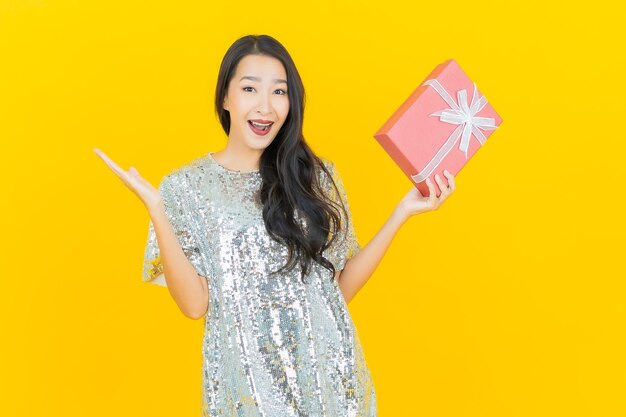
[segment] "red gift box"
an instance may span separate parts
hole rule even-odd
[[[443,182],[447,185],[447,179],[442,171],[447,170],[455,176],[498,126],[502,123],[502,119],[477,89],[475,85],[453,58],[436,67],[384,124],[374,136],[379,143],[424,196],[430,195],[425,180],[430,177],[439,197],[440,191],[434,178],[435,174],[439,174]]]

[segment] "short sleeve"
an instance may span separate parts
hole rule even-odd
[[[207,276],[203,262],[201,252],[190,221],[190,214],[188,211],[183,197],[185,194],[175,188],[182,186],[179,183],[173,184],[171,179],[167,176],[162,179],[158,189],[161,195],[166,214],[169,221],[185,254],[200,276]],[[148,233],[144,254],[142,281],[163,286],[167,286],[163,273],[163,265],[161,261],[160,252],[152,220],[149,220]]]
[[[335,164],[329,161],[323,161],[330,172],[339,192],[335,189],[325,174],[323,175],[322,186],[329,197],[339,205],[343,204],[346,210],[348,217],[346,218],[342,210],[340,210],[342,230],[341,234],[326,250],[324,255],[334,266],[337,272],[343,270],[347,261],[362,249],[359,244],[352,220],[352,216],[343,182],[335,166]]]

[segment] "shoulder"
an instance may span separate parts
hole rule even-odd
[[[335,163],[329,159],[321,156],[318,157],[318,158],[320,162],[321,162],[325,169],[325,170],[320,167],[319,168],[319,172],[320,180],[325,182],[328,178],[328,174],[330,174],[332,178],[333,177],[335,176]]]
[[[331,199],[336,200],[339,193],[341,193],[342,186],[342,181],[337,170],[335,162],[323,157],[319,157],[319,159],[322,163],[325,169],[325,170],[320,167],[318,175],[319,183],[325,195]]]
[[[179,176],[187,176],[195,174],[200,174],[203,170],[206,165],[207,157],[206,155],[203,155],[185,163],[179,165],[170,170],[170,171],[167,175],[174,177]]]
[[[206,155],[203,155],[192,160],[176,166],[173,168],[162,177],[160,187],[169,187],[171,190],[185,188],[189,187],[196,183],[198,179],[201,179],[204,174],[206,165]]]
[[[329,169],[335,166],[335,162],[326,157],[322,156],[317,156],[320,161]]]

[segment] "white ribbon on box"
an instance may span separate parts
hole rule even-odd
[[[453,148],[460,137],[461,139],[459,149],[464,152],[467,160],[467,153],[472,134],[474,135],[482,146],[486,140],[486,138],[480,129],[487,130],[492,130],[497,129],[494,118],[479,117],[475,116],[487,103],[485,96],[479,96],[475,82],[471,103],[468,106],[467,97],[467,91],[464,89],[457,91],[458,104],[439,82],[435,79],[431,79],[421,84],[433,87],[438,94],[447,102],[450,108],[445,109],[431,114],[431,116],[439,116],[442,122],[459,125],[453,132],[435,155],[419,174],[410,177],[417,183],[424,181],[428,178],[445,157]]]

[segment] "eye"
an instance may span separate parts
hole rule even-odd
[[[285,95],[287,94],[286,90],[282,89],[278,89],[274,91],[276,92],[280,92],[279,95]],[[253,90],[255,88],[248,86],[247,87],[243,87],[242,90],[247,92],[249,91],[251,91],[247,89],[249,89]]]

